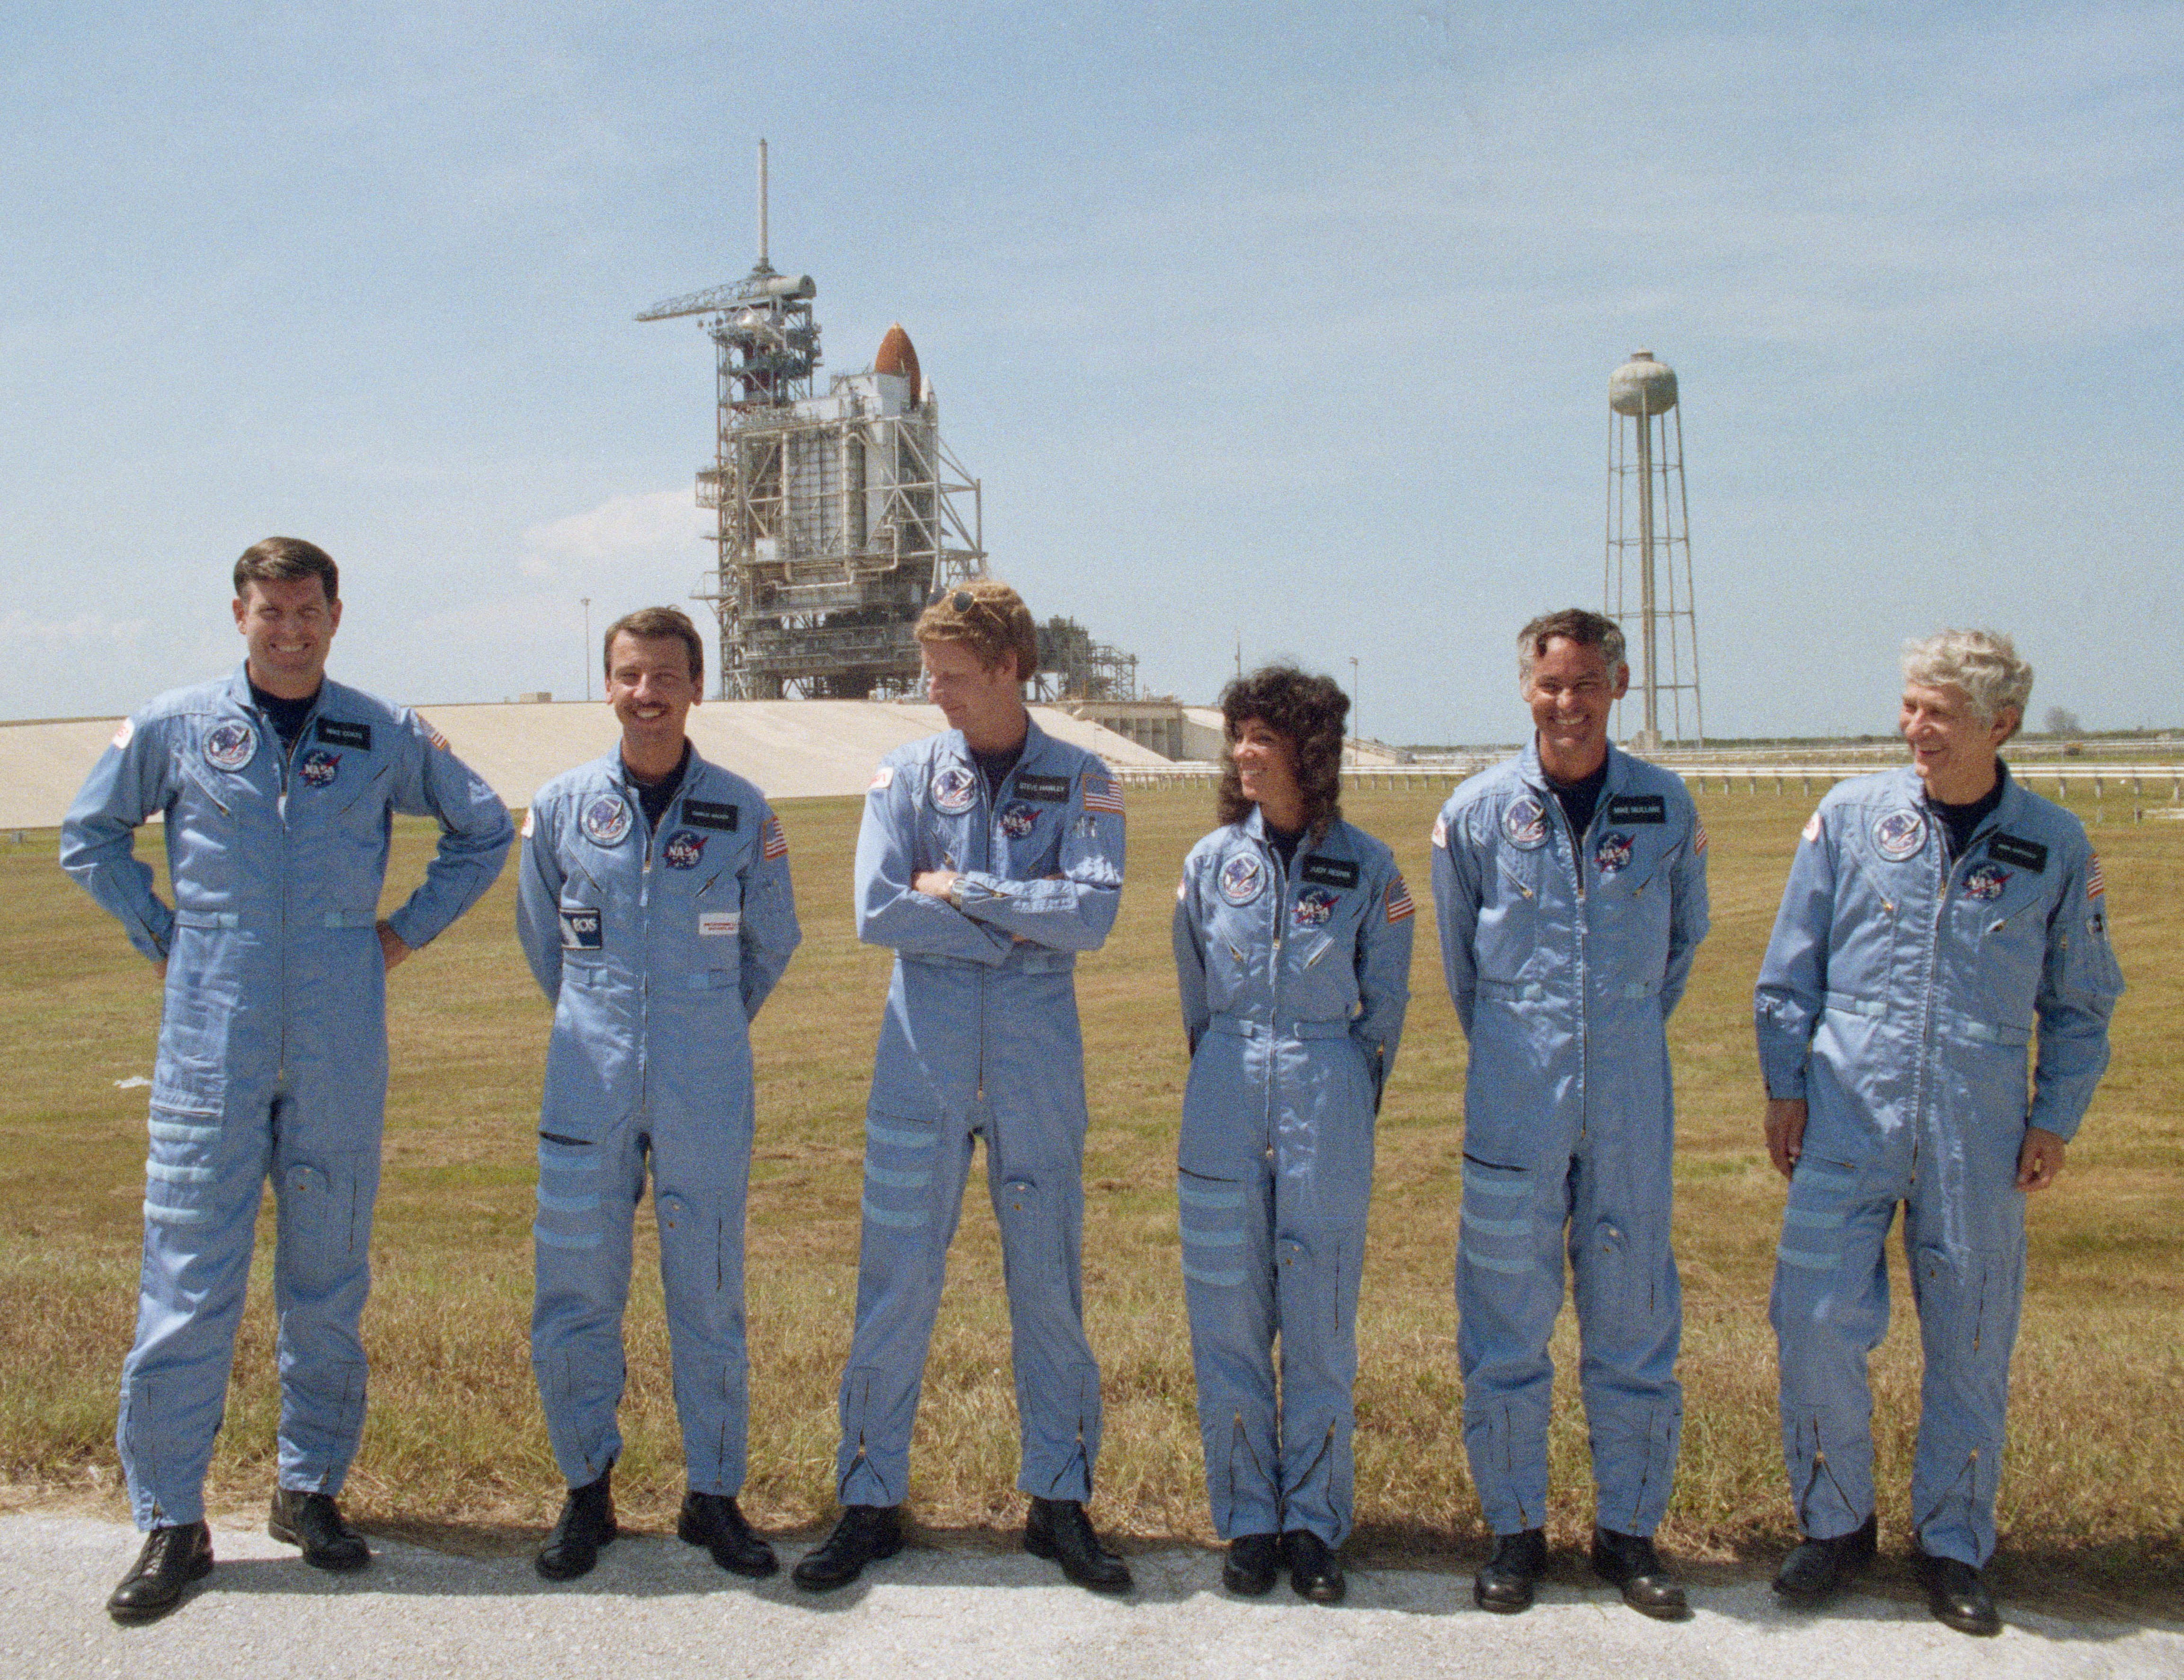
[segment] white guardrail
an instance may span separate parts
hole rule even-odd
[[[2184,804],[2184,763],[2086,765],[2011,765],[2011,776],[2031,790],[2066,800],[2130,798],[2136,811],[2153,805]],[[1701,767],[1664,764],[1696,793],[1797,794],[1815,799],[1839,780],[1869,773],[1878,766],[1870,762],[1851,765],[1710,764]],[[1415,787],[1446,792],[1499,759],[1484,759],[1390,765],[1346,766],[1341,773],[1346,787],[1362,788]],[[1114,777],[1126,786],[1212,785],[1221,774],[1218,764],[1201,761],[1158,765],[1110,766]]]

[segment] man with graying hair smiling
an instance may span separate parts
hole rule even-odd
[[[2025,1196],[2053,1182],[2109,1058],[2108,1020],[2123,984],[2109,943],[2101,869],[2079,820],[2014,782],[1997,754],[2021,724],[2033,674],[2006,636],[1947,630],[1906,646],[1900,728],[1913,752],[1910,765],[1838,784],[1805,826],[1758,984],[1756,1011],[1769,1156],[1791,1184],[1773,1290],[1785,1457],[1802,1536],[1774,1584],[1791,1601],[1815,1605],[1829,1599],[1875,1555],[1877,1537],[1867,1360],[1888,1328],[1885,1240],[1899,1203],[1925,1360],[1912,1496],[1914,1557],[1936,1619],[1969,1634],[1997,1633],[2001,1624],[1981,1572],[1993,1549],[2008,1374],[2024,1288]]]

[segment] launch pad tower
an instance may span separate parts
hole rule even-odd
[[[941,442],[938,401],[922,380],[914,347],[899,323],[889,330],[869,371],[832,377],[823,397],[812,388],[821,359],[811,276],[776,273],[767,259],[766,148],[760,142],[758,262],[742,281],[660,303],[637,316],[640,322],[694,315],[717,348],[717,420],[715,462],[697,474],[697,501],[716,514],[717,564],[696,593],[715,610],[720,626],[719,695],[730,699],[889,698],[916,691],[921,666],[912,626],[935,592],[985,574],[981,488]]]

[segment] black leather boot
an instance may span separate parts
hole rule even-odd
[[[1805,1538],[1787,1555],[1773,1583],[1774,1592],[1800,1607],[1817,1608],[1849,1584],[1874,1559],[1877,1548],[1876,1516],[1869,1515],[1859,1527],[1847,1534],[1822,1538]]]
[[[1290,1567],[1292,1588],[1300,1596],[1315,1603],[1331,1605],[1340,1603],[1346,1594],[1346,1583],[1336,1554],[1317,1535],[1305,1529],[1285,1532],[1281,1538],[1281,1546]]]
[[[1048,1499],[1035,1496],[1031,1499],[1023,1539],[1025,1551],[1057,1562],[1070,1581],[1096,1592],[1117,1593],[1128,1592],[1134,1583],[1124,1561],[1102,1547],[1089,1523],[1082,1502],[1072,1499]]]
[[[116,1622],[132,1625],[158,1619],[178,1605],[187,1584],[210,1574],[214,1560],[208,1524],[202,1521],[194,1523],[157,1526],[148,1532],[138,1558],[107,1599],[107,1610]]]
[[[822,1545],[800,1560],[791,1572],[796,1585],[810,1590],[830,1590],[855,1581],[868,1564],[894,1556],[903,1548],[904,1534],[900,1506],[850,1505],[844,1508],[834,1528]]]
[[[1228,1591],[1244,1596],[1262,1596],[1272,1589],[1278,1574],[1280,1550],[1279,1538],[1273,1533],[1236,1536],[1229,1543],[1223,1569],[1223,1584]]]
[[[777,1560],[771,1545],[751,1529],[732,1496],[703,1494],[691,1489],[686,1493],[678,1518],[677,1535],[685,1543],[706,1547],[717,1565],[725,1571],[755,1578],[767,1577],[777,1572]]]
[[[273,1494],[266,1530],[272,1538],[300,1547],[304,1562],[320,1569],[343,1573],[363,1568],[371,1561],[367,1543],[343,1518],[334,1497],[326,1493],[279,1488]]]
[[[1482,1610],[1512,1615],[1529,1609],[1535,1601],[1535,1583],[1547,1567],[1547,1551],[1543,1529],[1535,1528],[1496,1537],[1492,1555],[1474,1577],[1474,1600]]]
[[[538,1573],[548,1580],[572,1580],[589,1572],[597,1563],[599,1549],[617,1537],[617,1531],[611,1493],[610,1468],[593,1483],[569,1490],[559,1516],[533,1562]]]
[[[1597,1576],[1620,1588],[1625,1604],[1645,1615],[1661,1620],[1682,1620],[1691,1614],[1684,1588],[1666,1570],[1650,1537],[1624,1534],[1596,1527],[1591,1549],[1591,1564]]]
[[[1930,1611],[1937,1621],[1957,1631],[1977,1637],[1992,1637],[2000,1633],[2002,1625],[1995,1604],[1978,1568],[1958,1560],[1931,1555],[1914,1549],[1914,1565],[1927,1592]]]

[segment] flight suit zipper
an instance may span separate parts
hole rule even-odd
[[[1585,876],[1585,835],[1578,833],[1550,783],[1546,793],[1546,804],[1556,815],[1557,830],[1571,838],[1569,875],[1574,891],[1574,932],[1579,1059],[1578,1092],[1580,1100],[1580,1143],[1589,1136],[1590,999],[1586,937],[1587,894]],[[1609,793],[1604,782],[1586,832],[1588,835]]]
[[[292,834],[289,822],[290,771],[295,753],[318,712],[315,704],[299,725],[296,737],[276,759],[277,780],[276,809],[281,836],[279,871],[277,947],[280,952],[280,1046],[277,1059],[276,1081],[285,1082],[290,1007],[289,900],[292,888]],[[277,743],[280,736],[261,709],[252,707],[262,729],[266,730]]]
[[[649,926],[649,888],[652,873],[655,831],[640,796],[632,798],[637,821],[643,826],[644,848],[640,873],[639,915],[635,951],[638,960],[638,1030],[636,1050],[639,1076],[638,1113],[649,1121],[649,979],[651,971]],[[626,782],[625,789],[633,796],[637,791]]]
[[[1284,932],[1292,912],[1289,871],[1279,850],[1262,839],[1259,843],[1273,866],[1276,891],[1272,896],[1273,910],[1268,988],[1268,1032],[1262,1054],[1265,1057],[1263,1128],[1265,1159],[1272,1164],[1275,1154],[1275,1089],[1279,1061],[1275,1048],[1276,1024],[1279,1019]]]

